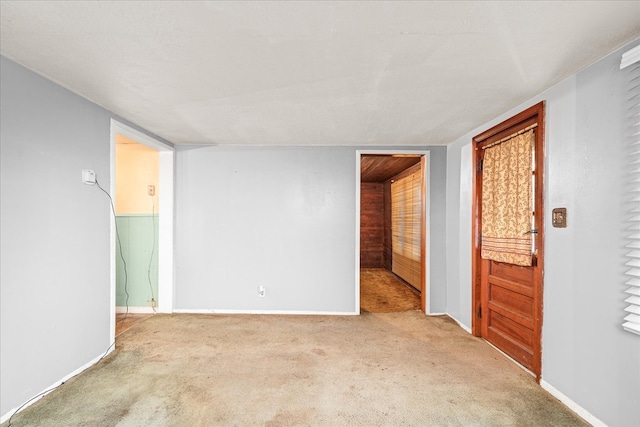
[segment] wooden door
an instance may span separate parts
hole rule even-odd
[[[544,234],[543,226],[544,150],[544,101],[473,138],[477,170],[475,176],[475,184],[473,238],[473,276],[474,280],[473,293],[474,308],[473,327],[474,334],[482,337],[535,374],[539,382],[541,371],[541,344]],[[483,160],[486,147],[498,144],[519,132],[534,127],[534,138],[532,152],[532,227],[529,231],[532,235],[532,266],[521,266],[481,258],[482,240],[481,232],[482,216]]]

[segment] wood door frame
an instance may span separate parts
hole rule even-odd
[[[355,247],[355,277],[356,281],[355,286],[355,314],[360,314],[360,215],[361,211],[360,207],[361,187],[361,157],[364,155],[413,155],[420,156],[421,174],[422,179],[421,192],[423,199],[422,207],[421,236],[421,267],[422,281],[421,304],[421,311],[427,314],[431,314],[432,310],[427,303],[427,296],[430,292],[430,281],[428,273],[431,271],[427,269],[427,258],[430,248],[430,233],[426,233],[430,226],[430,217],[428,214],[430,207],[429,174],[426,172],[430,165],[430,150],[356,150],[356,210],[355,215],[356,227],[355,238],[356,242]]]
[[[472,173],[473,202],[472,210],[472,333],[476,336],[482,336],[482,323],[480,315],[481,305],[481,270],[482,263],[480,241],[480,224],[481,219],[479,195],[479,188],[482,182],[478,177],[479,171],[479,163],[482,153],[482,147],[499,140],[513,133],[514,128],[523,128],[537,122],[537,129],[535,133],[536,161],[536,181],[535,206],[539,212],[535,225],[538,231],[537,260],[537,267],[534,271],[534,280],[538,285],[537,299],[538,303],[534,308],[534,321],[536,326],[534,330],[533,349],[534,355],[533,372],[539,383],[541,376],[541,353],[543,293],[544,249],[544,191],[545,173],[544,169],[545,157],[545,101],[541,101],[525,110],[481,133],[473,138],[473,152],[475,173]]]

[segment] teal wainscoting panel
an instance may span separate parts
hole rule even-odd
[[[117,215],[116,220],[123,256],[126,263],[126,293],[125,289],[125,267],[120,252],[120,245],[116,244],[116,306],[150,307],[152,297],[158,302],[158,215]]]

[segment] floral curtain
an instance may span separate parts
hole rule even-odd
[[[534,139],[534,130],[532,129],[505,141],[485,149],[483,164],[482,185],[482,238],[481,257],[486,259],[524,266],[532,266],[532,236],[529,232],[532,228],[532,146]]]

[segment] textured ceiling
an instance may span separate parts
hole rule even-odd
[[[203,2],[135,1],[26,2],[1,1],[0,6],[0,53],[172,142],[180,144],[307,145],[444,145],[522,102],[640,35],[640,1],[532,2]]]

